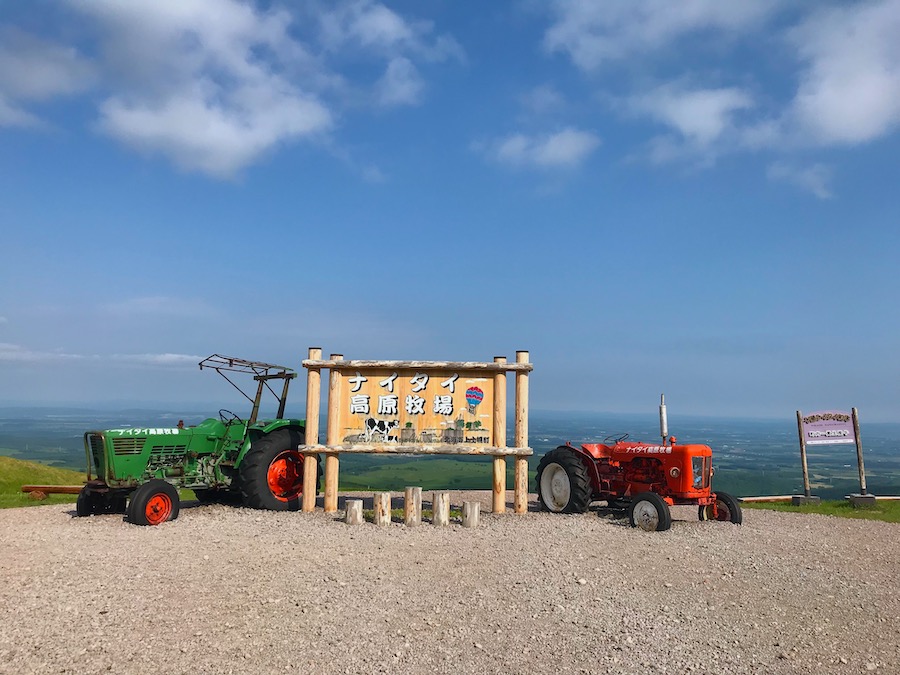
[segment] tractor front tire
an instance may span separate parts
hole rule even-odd
[[[280,511],[296,511],[301,508],[303,484],[303,470],[304,458],[297,448],[305,442],[305,437],[302,431],[290,428],[280,428],[253,441],[239,468],[241,489],[244,504],[250,508]],[[317,466],[316,486],[317,490],[322,468]]]
[[[95,493],[86,486],[79,492],[76,502],[76,517],[85,517],[102,513],[102,495]]]
[[[672,526],[671,513],[667,503],[658,494],[651,492],[643,492],[633,497],[628,509],[628,518],[632,527],[637,527],[645,531],[666,531]]]
[[[592,488],[587,469],[578,455],[566,446],[561,446],[543,456],[537,468],[536,485],[539,503],[543,510],[558,513],[583,513],[587,511],[592,497]]]
[[[177,518],[180,510],[180,499],[177,489],[169,483],[160,479],[153,479],[138,487],[133,493],[127,507],[126,518],[130,523],[143,526],[154,526]]]
[[[699,507],[699,518],[701,521],[714,520],[725,522],[730,522],[737,525],[742,524],[742,511],[737,499],[728,493],[720,491],[716,491],[713,493],[716,498],[715,509],[712,505]]]

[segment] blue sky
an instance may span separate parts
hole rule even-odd
[[[863,420],[899,421],[900,359],[897,354],[900,239],[900,0],[726,3],[719,0],[555,2],[295,2],[66,0],[2,4],[0,17],[0,403],[231,403],[234,397],[216,377],[196,371],[196,361],[214,352],[296,366],[311,345],[352,358],[483,360],[531,350],[533,409],[651,412],[664,391],[671,413],[792,418],[794,410],[859,408]]]

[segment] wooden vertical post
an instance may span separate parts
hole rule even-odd
[[[506,447],[506,371],[496,372],[494,379],[493,441],[495,447]],[[492,513],[504,513],[506,508],[506,463],[505,456],[497,455],[493,457],[493,492]],[[506,356],[495,356],[494,363],[506,363]]]
[[[479,523],[480,503],[478,502],[467,501],[463,503],[462,512],[462,526],[468,528],[477,527]]]
[[[517,371],[515,377],[515,417],[514,444],[516,448],[528,447],[528,371]],[[515,462],[514,505],[514,513],[522,514],[527,512],[528,477],[528,462],[526,457],[516,455]],[[528,363],[529,355],[528,351],[516,351],[516,363],[521,364]]]
[[[404,521],[406,526],[415,526],[421,523],[422,487],[406,487],[404,503]]]
[[[860,495],[867,495],[867,490],[862,446],[860,434],[860,429],[858,415],[858,410],[854,407],[852,410],[852,416],[856,447],[857,453],[860,488]]]
[[[391,492],[376,492],[373,500],[374,524],[383,526],[391,524]]]
[[[363,502],[359,499],[350,499],[346,501],[345,523],[349,524],[358,525],[363,523]]]
[[[310,445],[318,445],[320,397],[320,390],[321,370],[317,368],[307,368],[307,377],[305,444]],[[304,453],[302,511],[311,512],[315,510],[316,492],[316,485],[318,478],[317,454],[313,453]],[[310,347],[309,352],[309,360],[321,360],[322,350],[316,347]]]
[[[800,446],[801,463],[804,491],[804,496],[808,498],[811,496],[811,490],[808,470],[805,438],[803,433],[802,416],[802,412],[798,410],[796,411]]]
[[[339,445],[341,440],[340,417],[340,402],[342,375],[340,371],[332,368],[329,372],[329,388],[326,445],[332,447]],[[325,482],[324,511],[328,513],[337,511],[337,498],[339,463],[338,454],[334,452],[325,452]],[[339,354],[332,354],[329,358],[333,361],[340,361],[344,357]]]
[[[445,526],[449,524],[450,498],[449,492],[434,492],[433,495],[432,511],[433,515],[432,520],[433,525],[438,526]]]

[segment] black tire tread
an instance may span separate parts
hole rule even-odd
[[[540,486],[542,473],[548,464],[557,463],[565,469],[570,481],[571,493],[569,501],[561,513],[583,513],[587,511],[592,499],[593,491],[587,469],[576,453],[566,446],[560,446],[541,457],[536,474],[536,490],[541,510],[549,511],[543,500]]]
[[[633,496],[628,508],[628,519],[632,527],[638,527],[634,517],[634,510],[637,504],[642,501],[648,501],[654,505],[659,515],[659,521],[656,530],[657,532],[669,530],[672,523],[671,512],[667,504],[659,494],[652,492],[644,492]]]
[[[178,518],[180,510],[180,497],[177,489],[169,483],[160,479],[153,479],[141,485],[131,494],[126,511],[126,520],[133,524],[144,526],[150,525],[146,519],[146,506],[151,497],[160,492],[165,492],[172,501],[172,512],[168,520],[173,521]]]

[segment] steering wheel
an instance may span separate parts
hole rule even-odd
[[[234,413],[228,410],[224,409],[220,409],[218,413],[221,421],[225,424],[228,425],[235,423],[243,424],[243,420]]]
[[[619,443],[629,438],[629,434],[627,433],[617,435],[613,435],[607,436],[604,440],[604,444],[611,440],[614,444]]]

